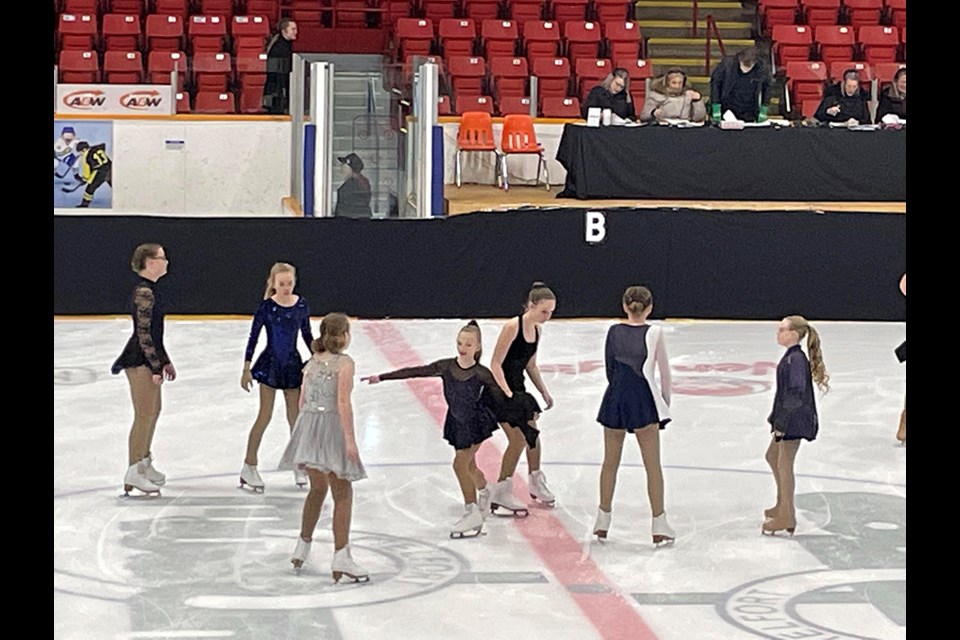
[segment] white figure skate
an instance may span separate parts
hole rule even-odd
[[[300,488],[305,488],[308,484],[308,475],[306,470],[297,467],[294,471],[296,485]]]
[[[528,507],[520,502],[514,497],[513,492],[512,479],[508,478],[495,484],[492,492],[491,499],[490,509],[493,514],[500,516],[511,515],[515,517],[525,517],[529,515]],[[503,513],[498,513],[498,509],[502,509],[510,512],[509,514]]]
[[[244,463],[240,475],[240,483],[239,488],[249,487],[255,493],[264,493],[265,485],[259,474],[256,466]]]
[[[483,515],[477,503],[472,503],[465,506],[464,514],[451,529],[450,536],[453,539],[457,539],[471,537],[476,537],[481,534],[484,521]]]
[[[291,562],[293,565],[295,571],[299,574],[310,553],[311,545],[311,541],[305,541],[302,537],[298,537],[297,543]]]
[[[484,520],[490,512],[491,501],[493,493],[494,484],[488,483],[484,488],[477,491],[477,506]]]
[[[166,475],[158,471],[153,466],[153,461],[152,454],[148,454],[144,461],[146,463],[144,472],[147,478],[153,483],[158,486],[164,486],[166,479]]]
[[[155,484],[149,480],[145,473],[147,461],[143,460],[130,466],[125,474],[124,483],[124,496],[130,496],[130,492],[134,489],[136,489],[147,495],[160,495],[160,488]]]
[[[546,485],[546,479],[542,470],[533,471],[529,476],[529,489],[531,498],[538,501],[547,506],[551,507],[555,505],[556,498]]]
[[[362,583],[369,582],[369,574],[353,560],[349,545],[335,552],[332,564],[332,576],[335,583],[338,583],[344,575],[353,580],[354,583]]]
[[[670,527],[667,521],[665,512],[658,516],[653,518],[651,531],[654,544],[658,546],[662,543],[667,544],[673,543],[676,537],[674,530]]]
[[[599,540],[606,540],[609,529],[610,529],[612,512],[604,512],[602,509],[598,508],[597,517],[593,532]]]

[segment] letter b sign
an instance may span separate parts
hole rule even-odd
[[[598,211],[587,211],[585,215],[585,239],[588,244],[596,244],[602,242],[606,236],[605,215]]]

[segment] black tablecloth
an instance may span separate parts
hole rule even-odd
[[[906,130],[853,131],[823,128],[755,128],[730,132],[709,126],[687,129],[662,126],[597,128],[566,124],[556,156],[567,171],[566,188],[557,197],[641,199],[804,201],[906,201]]]

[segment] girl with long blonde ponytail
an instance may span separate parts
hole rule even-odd
[[[773,409],[768,419],[771,428],[772,438],[766,454],[766,460],[773,473],[777,490],[777,500],[775,506],[764,511],[765,519],[761,532],[771,535],[781,531],[793,535],[796,525],[794,498],[795,485],[794,464],[801,439],[813,441],[818,433],[818,418],[813,383],[825,393],[829,388],[829,378],[824,363],[819,333],[801,316],[788,316],[780,322],[777,334],[777,343],[787,349],[777,366],[775,395]],[[809,359],[799,344],[806,336]]]

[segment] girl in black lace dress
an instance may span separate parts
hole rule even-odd
[[[537,422],[542,410],[536,400],[525,388],[524,371],[545,400],[547,410],[553,406],[553,399],[548,391],[537,366],[536,353],[539,345],[541,325],[551,318],[556,306],[556,296],[543,282],[535,282],[528,294],[524,312],[516,318],[507,321],[502,329],[491,362],[491,370],[506,398],[496,416],[508,437],[509,443],[504,453],[500,473],[492,501],[492,509],[502,507],[517,516],[526,516],[528,512],[525,504],[518,501],[513,495],[512,478],[522,452],[526,449],[529,475],[529,492],[531,497],[552,506],[556,499],[546,485],[546,479],[540,468],[541,452]]]
[[[115,376],[123,370],[129,382],[134,411],[134,419],[128,441],[128,468],[124,481],[124,488],[127,493],[134,488],[148,494],[159,493],[159,488],[165,484],[165,475],[153,468],[151,446],[161,407],[161,386],[164,380],[173,381],[177,376],[163,343],[164,325],[164,307],[155,283],[167,273],[168,263],[164,248],[158,244],[149,243],[137,246],[131,260],[131,268],[141,277],[132,294],[132,308],[133,332],[122,353],[112,366],[111,371]]]
[[[392,372],[360,378],[372,384],[385,380],[396,380],[423,377],[441,377],[448,407],[443,436],[455,448],[454,470],[464,497],[465,511],[463,516],[453,527],[450,534],[452,538],[478,536],[482,529],[484,515],[490,504],[490,494],[486,479],[476,464],[476,454],[482,442],[488,439],[497,428],[494,409],[502,398],[491,371],[479,363],[482,351],[481,334],[477,322],[471,321],[459,331],[457,338],[458,357],[439,360],[425,366],[404,368]]]

